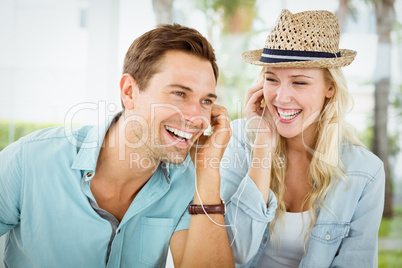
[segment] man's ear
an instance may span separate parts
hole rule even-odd
[[[135,80],[130,74],[126,73],[122,75],[120,82],[121,99],[126,109],[130,110],[134,109],[134,102],[139,93],[139,89],[137,84]]]

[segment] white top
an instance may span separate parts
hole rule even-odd
[[[275,236],[270,239],[268,244],[265,248],[260,260],[258,267],[271,268],[299,267],[298,266],[304,254],[304,238],[310,224],[311,220],[309,213],[307,211],[295,213],[286,212],[282,220],[276,222],[273,232]],[[308,241],[308,236],[306,239],[306,244]]]

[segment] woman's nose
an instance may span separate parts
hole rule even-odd
[[[276,99],[275,97],[276,102],[281,103],[289,103],[291,100],[291,93],[289,88],[285,85],[281,85],[277,90],[276,95]]]

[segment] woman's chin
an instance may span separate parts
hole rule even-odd
[[[299,135],[300,133],[291,132],[287,131],[282,131],[278,129],[278,132],[280,136],[284,138],[289,139],[293,138]]]

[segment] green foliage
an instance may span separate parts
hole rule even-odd
[[[214,12],[219,12],[219,10],[223,10],[223,13],[224,11],[226,17],[229,17],[234,15],[239,8],[246,7],[254,7],[255,5],[256,0],[203,0],[198,0],[196,1],[198,9],[199,8],[204,12],[211,8]]]
[[[402,119],[402,85],[399,85],[398,89],[394,92],[391,92],[390,99],[390,103],[392,110],[396,115]],[[361,140],[369,150],[372,150],[374,134],[373,125],[374,127],[374,120],[372,116],[368,121],[367,128],[363,132],[358,135]],[[398,144],[400,130],[397,130],[396,133],[392,134],[389,133],[389,156],[396,156],[400,152],[401,148],[399,142]]]
[[[217,16],[220,17],[222,27],[221,29],[223,33],[240,32],[246,32],[250,31],[251,25],[257,13],[255,4],[257,0],[196,0],[196,6],[206,14],[208,20],[210,20]]]
[[[380,225],[379,234],[379,239],[383,238],[402,239],[402,232],[401,234],[402,226],[402,206],[398,206],[393,208],[394,212],[394,218],[390,219],[383,218]],[[379,260],[378,267],[401,267],[402,259],[402,251],[394,250],[382,250],[380,249],[378,253]]]
[[[373,125],[373,117],[370,117],[369,121],[365,130],[359,133],[359,138],[362,142],[367,148],[368,150],[372,151],[373,143],[374,132]]]
[[[397,38],[397,42],[398,44],[402,44],[402,23],[401,23],[397,21],[394,24],[393,28],[393,32],[395,33]]]
[[[364,1],[369,7],[373,7],[374,9],[374,5],[376,0],[364,0]]]
[[[347,2],[348,12],[348,16],[349,14],[352,19],[352,20],[356,22],[357,20],[358,8],[356,8],[355,3],[354,5],[353,1],[349,0]]]
[[[381,268],[394,268],[401,267],[402,261],[402,251],[399,251],[396,250],[392,251],[379,251],[378,256],[378,267]]]
[[[393,208],[394,213],[394,217],[392,219],[384,218],[381,221],[381,223],[378,236],[381,237],[387,237],[397,239],[402,239],[402,232],[401,234],[402,226],[402,206],[397,206]]]
[[[391,96],[392,99],[391,104],[396,111],[396,112],[398,116],[402,116],[402,85],[399,85],[399,87],[396,92],[394,92]]]
[[[254,45],[250,47],[251,44],[261,31],[266,31],[265,27],[259,30],[253,29],[254,22],[260,22],[260,26],[264,24],[260,18],[257,18],[257,9],[256,0],[196,0],[196,7],[201,10],[205,14],[207,22],[208,36],[215,50],[220,71],[217,91],[219,96],[218,103],[228,108],[229,117],[233,120],[242,116],[242,110],[244,97],[246,91],[252,84],[260,69],[245,63],[241,59],[241,53],[247,50],[256,48]],[[216,37],[213,33],[219,31],[219,37]]]
[[[14,125],[14,139],[11,141],[15,141],[24,136],[36,130],[54,126],[57,124],[32,123],[24,122],[15,122]],[[9,121],[4,120],[0,120],[0,151],[4,149],[9,143],[9,134],[10,126],[11,122]]]
[[[373,125],[374,127],[373,118],[371,118],[366,129],[363,132],[359,133],[359,138],[367,148],[368,150],[372,151],[373,147],[374,130]],[[394,133],[396,134],[389,134],[388,138],[389,142],[389,155],[392,156],[397,156],[401,149],[398,141],[399,139],[399,133]]]
[[[381,222],[381,224],[379,230],[378,236],[381,237],[388,237],[390,232],[390,228],[392,220],[393,219],[383,218]]]

